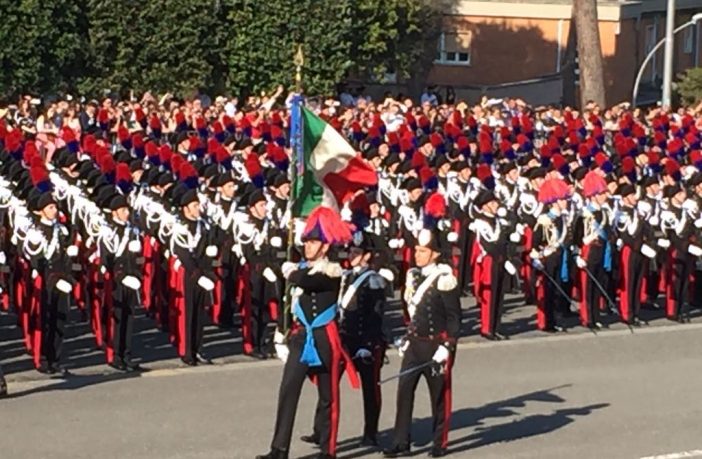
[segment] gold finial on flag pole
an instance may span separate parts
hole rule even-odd
[[[302,68],[304,64],[304,55],[302,45],[298,43],[297,51],[294,57],[294,63],[296,67],[296,74],[295,78],[296,86],[296,92],[299,94],[302,88]]]

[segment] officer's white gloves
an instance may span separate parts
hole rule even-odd
[[[449,358],[450,354],[449,350],[444,346],[440,345],[435,352],[432,358],[433,361],[437,363],[442,364],[446,362]]]

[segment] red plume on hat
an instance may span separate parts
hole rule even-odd
[[[490,140],[485,138],[481,138],[479,142],[479,150],[480,154],[488,154],[492,153],[493,149],[492,147],[492,143]]]
[[[23,157],[25,164],[30,164],[32,158],[39,155],[35,141],[30,140],[25,143],[23,153]]]
[[[485,188],[492,190],[495,186],[495,179],[492,172],[491,167],[487,164],[482,163],[478,167],[476,173],[477,178],[478,178]]]
[[[432,169],[426,166],[419,170],[419,176],[423,187],[427,190],[432,190],[438,188],[438,180]]]
[[[31,167],[29,172],[31,181],[34,187],[39,191],[43,193],[44,192],[52,191],[53,187],[52,183],[49,178],[48,172],[45,166],[41,165],[42,166],[37,166]]]
[[[308,217],[302,236],[302,240],[311,239],[317,239],[325,243],[335,245],[344,245],[352,240],[352,235],[348,224],[342,221],[339,213],[329,207],[319,206],[312,211]]]
[[[414,150],[414,146],[411,139],[403,137],[400,141],[400,151],[406,153],[410,152]],[[413,156],[417,156],[419,155],[415,155]]]
[[[424,206],[424,210],[425,214],[437,219],[445,218],[447,212],[447,208],[446,203],[444,196],[440,193],[437,192],[428,197],[426,201]]]
[[[131,188],[133,180],[131,174],[129,167],[127,163],[119,163],[116,167],[115,181],[117,186],[125,193],[128,193]]]
[[[149,141],[145,143],[144,148],[145,152],[148,157],[151,157],[158,156],[158,147],[155,142]]]
[[[180,168],[185,161],[183,157],[177,154],[171,157],[171,167],[172,171],[178,175],[180,174]]]
[[[116,168],[115,162],[112,156],[108,153],[106,154],[101,154],[101,155],[98,161],[98,165],[103,174],[110,175],[114,173]]]
[[[665,174],[670,176],[676,179],[677,180],[679,180],[680,170],[680,166],[678,162],[672,159],[668,159],[665,163]]]
[[[263,188],[264,184],[264,179],[260,162],[259,157],[254,153],[250,153],[246,160],[244,164],[250,179],[254,185],[258,188]]]
[[[416,170],[420,170],[428,165],[425,154],[418,153],[413,155],[411,161],[412,168]]]
[[[538,201],[544,204],[550,204],[562,199],[568,199],[570,196],[570,188],[564,180],[555,178],[551,178],[543,182],[538,192]]]
[[[159,151],[159,156],[162,163],[168,163],[172,159],[173,153],[173,152],[171,148],[168,144],[165,144],[160,146]]]
[[[198,184],[198,175],[197,171],[193,165],[187,161],[183,161],[180,165],[178,171],[177,170],[179,180],[189,189],[193,189],[197,188]]]
[[[217,147],[214,151],[214,154],[215,162],[219,164],[223,164],[226,161],[231,159],[231,157],[229,153],[225,148],[218,144],[217,143]]]
[[[585,176],[583,180],[583,195],[586,197],[590,197],[607,191],[607,184],[604,178],[596,171],[593,170],[588,172]]]
[[[219,149],[220,145],[218,141],[214,138],[213,137],[208,139],[207,144],[207,150],[208,154],[212,155],[213,154]]]

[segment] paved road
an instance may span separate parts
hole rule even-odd
[[[622,327],[599,334],[577,333],[546,337],[525,332],[509,342],[491,343],[468,340],[460,346],[455,374],[453,429],[450,438],[453,457],[490,458],[635,458],[702,449],[700,389],[702,385],[702,324],[670,325],[662,322],[632,334]],[[250,458],[267,450],[274,420],[275,396],[282,366],[277,362],[243,362],[181,370],[161,363],[161,368],[138,377],[104,374],[91,367],[66,380],[25,377],[23,372],[11,375],[12,398],[1,401],[0,448],[2,458],[208,458]],[[355,447],[362,425],[360,395],[343,388],[340,458],[379,457],[374,451]],[[425,387],[420,385],[416,411],[415,451],[423,456],[429,447],[430,411]],[[312,386],[307,384],[301,400],[295,438],[309,430],[315,399]],[[393,419],[395,383],[383,386],[382,442],[387,442]],[[315,451],[296,440],[292,446],[293,457],[307,457]],[[386,376],[397,370],[398,356],[392,355]]]

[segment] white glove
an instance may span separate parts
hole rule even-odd
[[[198,280],[198,285],[206,291],[212,291],[215,287],[215,285],[213,281],[206,276],[202,275]]]
[[[207,256],[211,258],[217,257],[218,253],[218,249],[217,246],[213,245],[208,245],[210,246],[207,246],[205,251],[206,255]]]
[[[683,202],[682,207],[683,209],[690,212],[695,212],[697,209],[697,205],[695,201],[691,199],[687,199]]]
[[[554,253],[555,251],[555,249],[549,246],[550,247],[546,247],[543,251],[543,255],[544,257],[548,257]]]
[[[696,245],[692,245],[691,243],[688,248],[688,252],[692,255],[696,257],[702,256],[702,248]]]
[[[31,273],[31,277],[32,279],[36,279],[38,276],[38,271],[34,269],[32,269]]]
[[[291,274],[298,269],[298,264],[293,262],[289,262],[287,261],[282,264],[281,270],[284,278],[288,279]]]
[[[391,283],[393,282],[395,278],[394,273],[390,270],[386,268],[383,268],[378,271],[378,274],[382,277],[387,281]]]
[[[507,213],[506,209],[502,207],[499,207],[497,211],[497,216],[501,218],[502,218],[506,217]]]
[[[653,216],[648,220],[650,225],[651,225],[655,227],[659,226],[660,222],[659,223],[659,218],[655,216]]]
[[[616,246],[620,251],[623,246],[623,240],[619,238],[619,239],[616,240]]]
[[[667,249],[669,248],[671,244],[669,240],[660,238],[657,241],[657,245],[662,248]]]
[[[404,341],[400,347],[398,349],[398,353],[400,357],[403,357],[404,354],[407,350],[410,344],[410,341],[408,340],[404,340]]]
[[[270,245],[275,248],[279,248],[282,247],[282,240],[280,237],[276,236],[275,236],[270,239]]]
[[[525,225],[520,223],[519,222],[516,226],[516,230],[520,235],[524,235],[525,229]]]
[[[519,233],[515,231],[516,232],[511,233],[510,237],[509,238],[511,242],[515,243],[519,243],[521,239],[521,237]]]
[[[654,249],[648,245],[644,243],[641,247],[641,253],[645,256],[651,259],[655,258],[656,257],[656,253]]]
[[[576,257],[576,264],[579,268],[583,269],[587,266],[587,262],[581,257],[580,256]]]
[[[272,283],[277,281],[277,277],[273,270],[271,268],[267,267],[266,267],[263,272],[263,277],[267,280]]]
[[[452,231],[447,234],[447,238],[448,242],[453,243],[455,243],[458,239],[458,235],[457,233]]]
[[[4,252],[5,251],[0,251],[0,264],[4,265],[5,263],[6,265],[6,256]]]
[[[70,245],[72,246],[67,247],[66,252],[67,256],[72,257],[76,257],[78,254],[78,247],[74,245]],[[1,262],[0,263],[5,263],[3,262],[5,261]]]
[[[694,223],[694,226],[699,229],[702,228],[702,218],[698,218]]]
[[[517,272],[516,267],[508,260],[509,261],[505,261],[504,266],[505,270],[511,275],[515,275]]]
[[[539,252],[535,249],[532,249],[529,253],[529,257],[533,259],[537,259],[540,258]]]
[[[279,344],[275,343],[274,346],[277,358],[281,360],[284,364],[287,360],[289,355],[289,349],[287,345],[283,344]]]
[[[432,358],[433,361],[438,363],[441,364],[445,363],[448,359],[450,355],[450,354],[449,350],[445,347],[446,346],[440,345],[437,349]]]
[[[178,259],[176,259],[173,266],[174,270],[174,271],[178,271],[181,267],[182,266],[182,262]]]
[[[372,353],[367,349],[363,348],[359,348],[357,352],[353,358],[354,359],[367,359],[371,357],[372,357]]]
[[[128,247],[129,252],[134,253],[140,253],[142,250],[142,245],[140,241],[138,240],[133,240],[129,242]]]
[[[55,285],[57,289],[58,290],[63,293],[67,294],[71,292],[72,290],[72,285],[64,279],[61,279],[57,281]]]
[[[344,207],[340,212],[341,219],[344,221],[351,221],[353,216],[353,214],[349,207]]]
[[[133,276],[129,275],[125,276],[122,280],[122,285],[133,290],[139,290],[141,287],[141,281],[137,278]]]
[[[403,247],[404,245],[404,240],[402,239],[397,238],[389,240],[388,245],[391,249],[398,249]]]
[[[652,212],[652,208],[651,204],[645,201],[639,201],[637,204],[637,208],[640,213],[644,215],[648,215]]]
[[[273,340],[274,344],[285,344],[286,338],[285,340],[285,335],[276,329]]]

